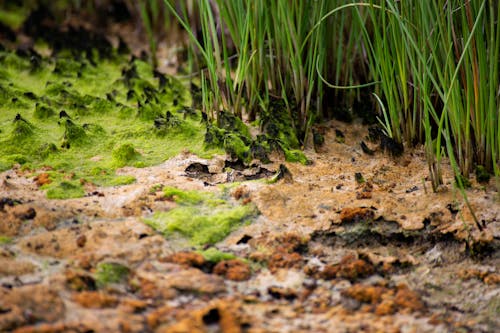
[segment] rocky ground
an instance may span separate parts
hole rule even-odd
[[[466,194],[478,220],[477,225],[459,192],[455,190],[450,170],[445,167],[445,185],[433,194],[423,152],[417,148],[396,159],[378,150],[372,155],[364,153],[359,144],[367,134],[367,127],[333,121],[324,125],[325,143],[321,151],[306,153],[313,164],[283,163],[277,155],[271,165],[256,165],[251,169],[225,168],[225,157],[203,160],[187,152],[158,166],[143,168],[124,167],[118,173],[135,176],[137,181],[130,185],[102,188],[86,183],[86,197],[77,199],[49,200],[39,187],[44,184],[43,169],[37,172],[15,169],[0,174],[0,308],[0,331],[29,332],[443,332],[495,332],[500,326],[500,199],[492,180],[487,185],[474,182]],[[200,249],[175,236],[165,237],[143,222],[154,212],[171,210],[177,203],[164,197],[161,188],[166,186],[217,193],[228,190],[235,202],[256,205],[260,213],[252,222],[237,229],[221,242]],[[282,162],[290,172],[274,183],[249,178],[272,177]]]

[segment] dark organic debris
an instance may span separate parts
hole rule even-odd
[[[410,188],[405,191],[407,193],[411,193],[419,190],[419,187],[418,186],[414,186]]]
[[[400,156],[402,155],[404,151],[404,147],[402,143],[398,142],[392,138],[389,137],[385,135],[384,134],[381,138],[381,149],[387,152],[391,155],[395,157]]]
[[[476,180],[480,183],[488,183],[491,177],[490,173],[487,171],[485,167],[481,165],[477,165],[475,170]]]
[[[236,244],[238,245],[243,244],[247,244],[253,237],[249,235],[246,234],[244,235],[238,240]]]
[[[338,129],[335,129],[335,134],[336,136],[335,141],[339,143],[344,143],[345,141],[345,136],[343,132]]]
[[[212,175],[209,171],[208,166],[204,164],[196,162],[194,162],[189,165],[185,170],[187,176],[194,178],[198,178],[202,176],[204,177]]]
[[[209,325],[218,323],[221,320],[221,316],[218,309],[216,308],[211,308],[207,313],[203,315],[202,319],[205,325]]]
[[[402,143],[397,141],[393,138],[389,137],[379,126],[373,126],[368,129],[369,133],[367,137],[369,141],[374,142],[380,142],[380,149],[388,153],[393,157],[397,157],[402,155],[404,151],[404,147]]]
[[[4,207],[6,206],[10,206],[11,207],[22,203],[22,201],[15,199],[4,197],[0,199],[0,211],[4,211]]]
[[[4,40],[8,40],[12,42],[14,42],[16,39],[16,35],[14,31],[9,27],[1,22],[0,23],[0,39]]]
[[[362,141],[361,140],[360,145],[364,153],[368,155],[373,155],[375,152],[368,147],[364,141]]]
[[[293,182],[293,177],[291,173],[287,167],[283,164],[280,164],[278,171],[277,171],[272,180],[273,181],[278,181],[282,179],[286,182],[288,183]]]
[[[356,172],[355,175],[355,179],[358,184],[360,184],[365,183],[365,179],[364,178],[360,172]]]

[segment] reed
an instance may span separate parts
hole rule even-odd
[[[201,0],[199,5],[202,36],[201,41],[191,29],[187,20],[180,17],[169,2],[164,2],[187,30],[202,59],[205,98],[215,118],[218,110],[230,110],[240,117],[246,113],[252,121],[269,106],[270,98],[282,99],[294,120],[293,124],[304,146],[308,146],[311,123],[331,116],[330,94],[350,108],[363,93],[373,92],[371,103],[388,135],[406,146],[425,144],[433,188],[437,189],[442,182],[440,164],[443,157],[448,157],[457,175],[457,183],[462,187],[461,176],[468,177],[477,166],[482,166],[498,180],[500,176],[500,116],[499,52],[500,48],[499,5],[491,1],[440,0],[429,2],[416,0],[352,1],[321,0],[317,1],[225,0]]]

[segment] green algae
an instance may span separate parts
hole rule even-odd
[[[136,180],[137,179],[133,176],[126,175],[122,175],[120,176],[116,176],[112,177],[107,181],[103,182],[102,184],[106,186],[113,186],[128,185],[134,183]]]
[[[210,148],[217,147],[223,148],[232,159],[238,159],[247,165],[254,159],[260,160],[264,163],[270,163],[268,156],[272,151],[281,151],[288,162],[298,162],[304,164],[309,164],[309,161],[302,151],[299,150],[299,142],[292,128],[291,120],[282,112],[275,116],[269,111],[263,113],[263,117],[260,121],[262,130],[266,133],[253,138],[250,134],[249,128],[238,118],[228,112],[219,112],[217,122],[207,124],[207,129],[205,135],[205,146]]]
[[[35,127],[29,122],[25,119],[19,114],[17,114],[13,122],[14,125],[11,132],[11,139],[14,140],[23,140],[28,138],[33,135]]]
[[[37,103],[36,102],[34,114],[34,118],[39,119],[47,119],[56,115],[55,111],[52,108],[46,105]]]
[[[141,155],[135,150],[135,149],[133,145],[129,143],[125,143],[113,150],[112,154],[113,160],[113,164],[118,167],[122,167],[128,164],[135,159]]]
[[[97,286],[100,288],[104,287],[109,284],[114,283],[119,283],[124,281],[128,276],[130,272],[130,269],[122,264],[109,262],[110,263],[99,263],[96,268],[96,271],[94,275]]]
[[[144,219],[144,222],[156,230],[163,233],[167,237],[175,234],[179,234],[188,239],[194,245],[214,244],[224,239],[227,235],[238,227],[247,222],[254,216],[258,214],[256,207],[252,204],[244,205],[234,204],[210,193],[191,191],[184,191],[169,187],[164,189],[165,196],[173,200],[178,203],[177,207],[166,212],[156,212],[150,217]]]
[[[206,260],[213,263],[217,263],[224,260],[229,260],[234,259],[237,257],[233,254],[228,252],[225,252],[221,251],[214,247],[211,247],[207,249],[199,252],[205,259]]]
[[[187,205],[194,205],[199,204],[208,199],[212,197],[209,193],[205,193],[197,191],[184,191],[174,187],[165,187],[163,190],[164,196],[165,198],[176,202],[177,203]]]
[[[1,235],[0,236],[0,245],[6,245],[11,243],[12,242],[12,238],[7,236]]]
[[[81,184],[75,181],[63,181],[56,183],[52,183],[45,188],[49,188],[46,193],[48,199],[63,199],[78,198],[84,196],[85,193]]]
[[[60,184],[64,175],[73,172],[76,179],[84,179],[98,185],[109,186],[132,183],[136,178],[115,175],[116,169],[125,166],[143,167],[159,164],[186,149],[206,159],[223,151],[216,147],[207,149],[203,143],[205,125],[201,121],[201,114],[197,114],[186,117],[183,110],[190,104],[189,93],[180,81],[167,77],[167,84],[160,89],[158,80],[153,75],[151,67],[145,62],[138,60],[130,62],[123,56],[98,61],[93,65],[83,58],[77,61],[61,51],[56,58],[42,59],[40,69],[33,71],[29,60],[12,52],[0,51],[0,170],[6,170],[17,164],[29,169],[51,168],[59,175],[54,175],[55,182],[44,188],[50,198],[64,198],[85,195],[82,186],[73,182]],[[137,77],[130,82],[137,98],[131,101],[127,100],[128,87],[121,81],[124,62],[136,67]],[[157,111],[146,117],[141,117],[141,105]],[[168,127],[161,124],[168,114],[172,117]]]

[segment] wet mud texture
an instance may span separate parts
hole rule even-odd
[[[334,121],[323,126],[324,144],[319,152],[305,152],[312,165],[284,162],[273,156],[275,163],[255,165],[252,169],[239,167],[223,156],[207,160],[185,153],[157,166],[143,168],[125,167],[117,170],[118,175],[133,175],[137,180],[134,184],[87,189],[83,198],[48,200],[31,173],[16,168],[0,174],[0,208],[2,235],[0,250],[0,331],[29,332],[311,332],[405,332],[493,332],[499,327],[498,314],[500,307],[499,237],[500,233],[498,195],[493,184],[480,184],[473,179],[468,198],[484,228],[478,229],[458,193],[453,190],[454,181],[449,168],[445,168],[445,184],[438,193],[431,193],[423,151],[407,151],[400,157],[391,156],[366,140],[369,129],[356,123],[348,125]],[[208,192],[257,207],[261,214],[251,223],[241,226],[219,243],[197,247],[174,235],[166,237],[147,226],[142,220],[155,212],[172,210],[179,204],[165,197],[165,187]],[[374,152],[368,155],[360,145],[361,139]],[[280,170],[285,176],[278,180],[270,181]]]

